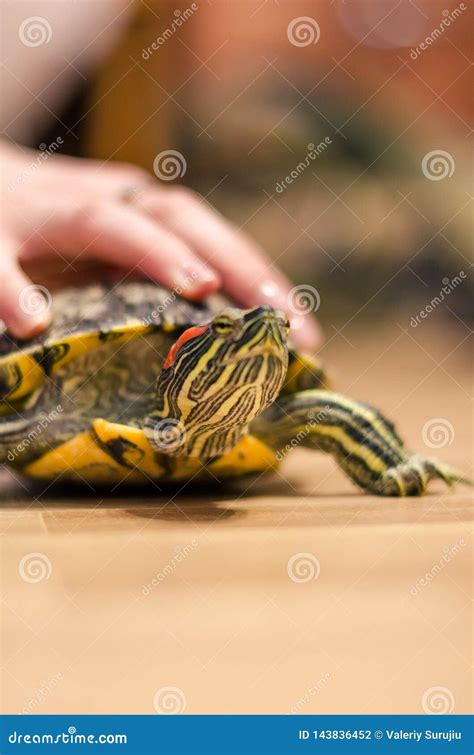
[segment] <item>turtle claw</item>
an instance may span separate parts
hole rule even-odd
[[[380,477],[378,487],[379,494],[387,496],[420,496],[425,494],[430,480],[440,478],[451,488],[457,482],[472,485],[472,481],[463,476],[454,469],[433,459],[426,459],[415,455],[400,464],[385,471]]]
[[[450,488],[457,482],[467,485],[472,486],[473,484],[472,480],[464,476],[455,469],[447,465],[432,459],[425,459],[424,463],[427,470],[430,475],[430,479],[441,478]]]

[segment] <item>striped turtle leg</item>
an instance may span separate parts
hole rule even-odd
[[[263,440],[275,450],[277,460],[281,460],[289,450],[300,445],[330,453],[348,476],[361,488],[375,494],[387,496],[411,496],[424,494],[429,481],[434,478],[441,478],[449,485],[456,481],[469,482],[448,467],[434,460],[426,459],[409,453],[391,423],[376,409],[335,392],[320,390],[305,390],[290,396],[283,396],[251,424],[251,434]]]

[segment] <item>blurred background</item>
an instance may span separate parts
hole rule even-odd
[[[40,17],[39,28],[23,31],[45,35],[46,44],[25,46],[17,33],[4,33],[5,65],[1,80],[7,103],[3,118],[7,137],[44,150],[60,140],[59,152],[103,159],[135,162],[169,180],[191,186],[229,218],[254,236],[295,282],[316,286],[321,298],[319,319],[339,330],[356,316],[361,325],[393,312],[406,325],[448,285],[450,293],[429,313],[433,320],[463,330],[471,321],[469,286],[472,164],[470,148],[472,99],[468,80],[472,42],[472,4],[429,0],[320,0],[309,2],[275,2],[271,0],[218,0],[176,4],[165,1],[24,2],[8,11],[19,23],[30,13]],[[39,54],[46,57],[54,74],[45,79],[40,71],[34,91],[21,85],[23,67],[34,68]],[[57,6],[69,5],[67,28]]]

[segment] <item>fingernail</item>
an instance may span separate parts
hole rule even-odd
[[[7,329],[13,336],[19,339],[24,340],[32,338],[40,333],[50,325],[51,319],[49,312],[45,312],[35,315],[30,315],[26,320],[17,320],[14,322],[9,324]]]
[[[256,304],[264,303],[269,304],[274,308],[283,310],[287,315],[291,314],[289,307],[288,294],[288,288],[272,280],[267,280],[257,286],[254,298]]]
[[[176,287],[184,296],[205,295],[214,291],[218,288],[220,281],[216,273],[210,268],[203,264],[195,263],[195,264],[183,266],[175,275]]]
[[[260,295],[264,298],[267,303],[275,302],[279,306],[283,306],[283,301],[285,304],[284,308],[286,309],[287,299],[287,293],[285,289],[274,281],[268,280],[260,284],[259,289]]]

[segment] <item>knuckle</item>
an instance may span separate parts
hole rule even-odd
[[[190,189],[180,186],[175,187],[171,187],[167,190],[163,192],[162,202],[163,214],[171,217],[183,215],[188,215],[198,208],[198,204],[195,193]]]
[[[195,196],[192,190],[179,186],[180,187],[158,188],[154,187],[150,190],[145,191],[140,198],[140,204],[146,209],[150,210],[163,220],[184,213],[189,213],[196,204]]]
[[[186,208],[194,204],[196,200],[194,192],[189,188],[182,186],[176,186],[169,189],[167,193],[168,195],[168,201],[171,208]]]
[[[76,208],[73,220],[76,227],[80,234],[87,235],[93,232],[97,233],[106,222],[109,207],[109,203],[100,200],[92,201],[87,200],[82,203]]]
[[[142,183],[151,181],[151,174],[145,169],[139,166],[129,163],[117,163],[110,167],[110,169],[116,176],[122,180],[131,183]]]

